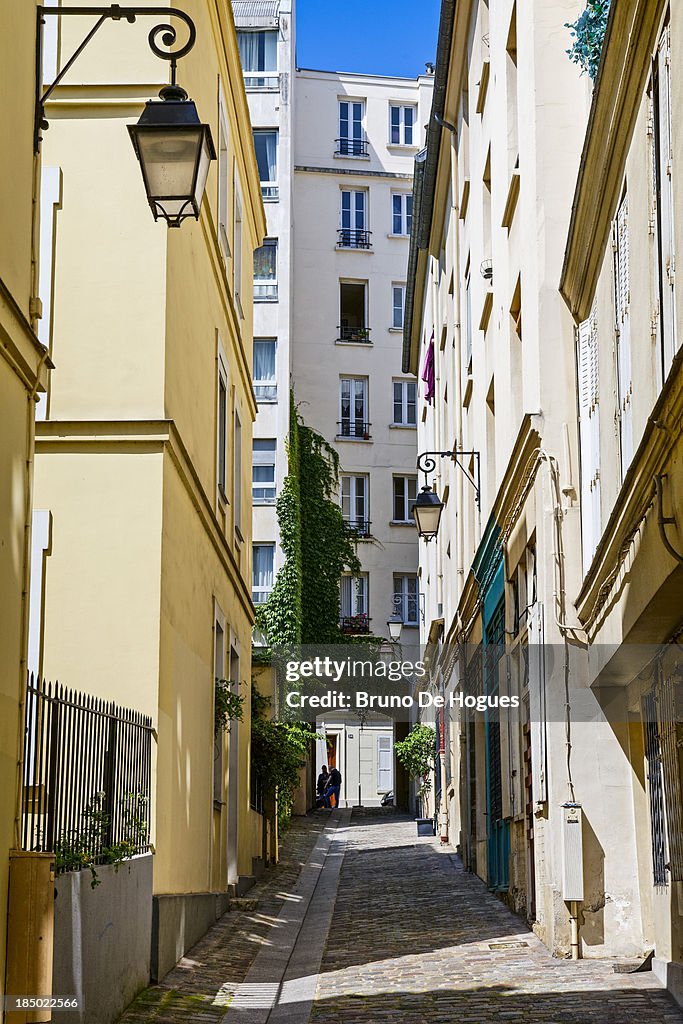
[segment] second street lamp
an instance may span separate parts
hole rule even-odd
[[[428,474],[436,469],[436,458],[449,458],[459,467],[474,488],[476,505],[480,508],[480,458],[478,451],[424,451],[417,457],[417,469],[425,474],[425,483],[412,508],[419,536],[428,542],[437,536],[444,505],[428,482]],[[464,456],[471,459],[472,471],[465,466],[461,460]]]

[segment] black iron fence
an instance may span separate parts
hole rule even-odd
[[[31,677],[28,684],[25,717],[22,826],[22,847],[28,851],[55,852],[58,872],[83,863],[102,863],[122,855],[126,857],[149,850],[152,719],[134,710]]]
[[[371,232],[365,229],[342,228],[338,230],[338,246],[342,248],[349,248],[370,249],[372,244],[371,241]]]

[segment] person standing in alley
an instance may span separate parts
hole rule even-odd
[[[320,773],[317,780],[316,791],[317,795],[316,802],[316,807],[323,807],[325,800],[325,793],[329,783],[329,773],[326,765],[322,765]]]
[[[331,769],[328,780],[327,788],[325,792],[325,806],[329,808],[339,806],[339,798],[342,779],[341,774],[336,766]],[[332,797],[334,797],[334,806],[332,803]]]

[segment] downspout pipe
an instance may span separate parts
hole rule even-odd
[[[443,119],[456,9],[456,0],[442,0],[438,33],[431,114],[427,128],[426,147],[416,158],[413,198],[413,221],[410,242],[404,324],[402,367],[404,372],[410,372],[410,350],[414,316],[415,282],[415,272],[417,265],[418,251],[428,247],[432,221],[435,185],[437,172],[442,125],[435,117]],[[418,160],[422,166],[418,170]]]

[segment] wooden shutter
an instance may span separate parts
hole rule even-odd
[[[390,736],[386,735],[384,736],[379,736],[377,742],[377,792],[384,793],[391,791],[393,784],[392,757],[392,741]]]
[[[628,213],[628,195],[625,195],[618,209],[613,229],[615,302],[617,343],[617,388],[620,441],[621,473],[623,479],[631,462],[633,454],[632,395],[631,343],[630,336],[630,279]]]
[[[543,605],[537,602],[531,610],[529,620],[529,708],[531,735],[532,797],[535,805],[544,803],[548,800],[547,779],[547,737],[545,659]]]
[[[660,334],[663,377],[667,375],[677,349],[674,284],[675,263],[674,244],[671,124],[671,69],[670,30],[668,24],[662,34],[655,59],[657,88],[655,114],[656,118],[655,149],[656,175],[656,195],[659,206],[657,219],[658,233],[658,263],[660,286]]]
[[[578,335],[578,353],[579,427],[581,470],[581,510],[583,563],[584,573],[588,569],[601,535],[600,484],[600,449],[598,343],[597,316],[595,305],[589,318],[580,325]]]

